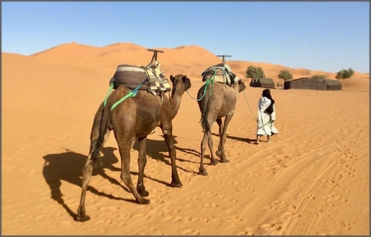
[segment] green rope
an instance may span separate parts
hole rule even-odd
[[[243,91],[244,96],[247,103],[252,114],[253,114],[256,119],[257,117],[252,110],[248,102],[247,98],[245,94],[245,91]]]
[[[203,94],[199,99],[196,98],[191,95],[187,89],[187,92],[191,98],[198,101],[202,100],[205,95],[206,95],[207,88],[209,85],[211,81],[214,86],[214,79],[216,74],[216,70],[215,69],[213,77],[206,80]],[[212,92],[212,87],[210,93],[211,94]]]
[[[204,93],[202,97],[206,94],[207,88],[211,81],[211,79],[207,79],[207,81],[205,83]]]
[[[123,97],[112,105],[111,110],[112,110],[119,104],[126,99],[130,97],[135,97],[136,95],[136,91],[134,92],[135,91],[130,91],[127,95]]]
[[[188,90],[187,91],[187,92],[191,98],[197,101],[198,101],[202,100],[205,95],[206,95],[206,91],[209,83],[210,83],[211,80],[209,79],[207,79],[205,83],[204,91],[203,94],[199,99],[194,97],[190,94]]]
[[[111,106],[111,110],[112,110],[119,104],[123,101],[130,97],[135,97],[137,94],[138,89],[146,82],[148,81],[148,78],[146,78],[143,82],[136,87],[133,91],[128,92],[128,94],[116,102]]]
[[[113,82],[110,84],[110,87],[105,97],[104,102],[104,108],[106,105],[108,97],[112,90],[114,85]]]
[[[212,79],[211,78],[212,85],[210,89],[210,96],[212,93],[212,91],[215,80],[214,79],[216,74],[216,70],[214,70],[214,73]]]

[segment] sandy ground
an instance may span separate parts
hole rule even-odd
[[[203,84],[200,74],[209,66],[219,63],[221,59],[201,47],[190,46],[167,49],[158,58],[166,75],[185,73],[192,81],[192,88],[184,94],[179,112],[173,121],[178,171],[183,187],[174,189],[168,185],[171,180],[171,167],[166,145],[159,127],[154,134],[148,136],[147,147],[148,160],[144,180],[151,204],[139,206],[120,180],[120,160],[115,139],[112,134],[102,151],[103,167],[95,171],[87,192],[86,209],[92,220],[82,223],[72,220],[77,210],[81,188],[81,170],[87,158],[90,130],[95,112],[108,90],[108,82],[119,64],[145,65],[153,55],[143,47],[127,43],[114,44],[102,48],[69,43],[30,56],[2,53],[2,235],[369,235],[369,75],[356,72],[351,79],[342,80],[343,91],[290,90],[272,89],[272,95],[276,102],[277,116],[276,125],[280,132],[270,144],[263,141],[258,145],[250,144],[255,138],[257,103],[263,88],[252,88],[244,75],[248,65],[261,66],[267,76],[276,80],[280,69],[288,69],[296,78],[322,73],[334,79],[335,73],[290,68],[265,63],[228,61],[232,69],[247,85],[246,91],[239,93],[235,114],[229,126],[225,152],[231,162],[210,166],[208,150],[206,158],[207,177],[198,175],[202,134],[199,110],[195,99],[197,91]],[[133,181],[138,180],[137,147],[133,147],[131,154],[131,170]],[[217,126],[213,126],[214,147],[218,145]]]

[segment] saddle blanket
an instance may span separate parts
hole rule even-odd
[[[162,92],[170,91],[171,89],[169,81],[165,76],[163,72],[160,68],[160,65],[157,61],[153,64],[149,64],[145,66],[140,66],[124,64],[118,65],[118,66],[114,75],[111,79],[109,83],[113,83],[113,88],[116,89],[121,85],[124,85],[130,89],[136,89],[140,84],[139,90],[146,90],[152,94],[156,95]]]
[[[214,65],[206,69],[206,70],[200,75],[203,76],[202,81],[206,81],[206,80],[214,78],[215,81],[229,85],[231,85],[237,82],[240,80],[237,75],[233,73],[228,65],[224,63]]]

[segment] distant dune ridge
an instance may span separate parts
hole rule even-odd
[[[249,65],[262,67],[266,77],[277,81],[280,70],[289,70],[295,79],[319,74],[335,80],[336,72],[325,72],[259,62],[235,61],[232,57],[226,59],[233,72],[247,84],[246,90],[239,94],[234,116],[229,126],[225,150],[230,163],[211,166],[206,150],[206,166],[209,176],[197,176],[200,159],[200,146],[202,135],[199,110],[195,98],[198,90],[203,84],[201,74],[206,68],[222,61],[216,55],[230,52],[212,52],[196,45],[157,49],[165,51],[157,56],[166,77],[182,73],[191,78],[192,86],[183,96],[179,112],[173,121],[178,171],[183,188],[172,188],[168,186],[171,179],[170,158],[159,128],[147,140],[147,162],[144,181],[151,201],[150,205],[137,205],[132,194],[126,191],[120,178],[120,159],[113,133],[102,150],[103,167],[95,171],[87,192],[86,207],[91,220],[84,223],[74,222],[73,217],[77,210],[81,188],[81,171],[88,154],[90,130],[95,112],[109,90],[109,82],[119,64],[147,65],[153,56],[146,48],[132,43],[116,43],[101,47],[89,46],[73,42],[64,44],[27,56],[11,53],[2,53],[2,234],[7,235],[254,235],[369,235],[369,73],[355,72],[351,79],[341,79],[342,91],[291,90],[271,89],[272,95],[276,102],[276,126],[281,134],[272,137],[273,142],[269,144],[262,140],[258,146],[251,143],[255,140],[257,104],[263,88],[248,87],[250,80],[244,76]],[[138,148],[135,143],[131,153],[132,180],[136,183],[138,170],[137,162]],[[213,125],[214,148],[218,145],[218,127]]]
[[[60,45],[44,51],[30,55],[33,58],[53,60],[75,60],[81,63],[98,63],[102,66],[110,66],[115,67],[118,62],[130,63],[136,65],[140,65],[148,63],[152,57],[151,52],[147,52],[147,48],[131,43],[118,43],[112,44],[102,47],[88,46],[73,42]],[[210,65],[220,63],[221,59],[209,51],[201,47],[192,45],[193,46],[180,46],[172,49],[166,48],[156,48],[165,52],[158,54],[159,61],[163,64],[164,70],[169,71],[171,67],[194,68],[195,70],[201,67],[201,71]],[[257,67],[262,67],[267,78],[278,79],[279,70],[288,70],[292,73],[294,78],[307,77],[317,74],[326,76],[330,79],[335,79],[336,72],[330,72],[316,71],[308,69],[292,68],[285,66],[266,63],[241,61],[233,61],[233,54],[231,58],[226,58],[233,71],[241,78],[245,78],[247,67],[251,65]],[[361,73],[355,72],[354,77],[368,78],[370,73]]]

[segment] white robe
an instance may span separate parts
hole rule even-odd
[[[271,100],[265,97],[263,97],[259,99],[258,104],[258,113],[257,126],[257,130],[256,134],[265,136],[269,135],[269,136],[273,134],[271,133],[277,134],[279,133],[278,129],[275,127],[274,122],[272,124],[271,120],[276,120],[276,112],[274,104],[273,107],[273,112],[271,115],[264,113],[265,109],[268,108],[271,103]]]

